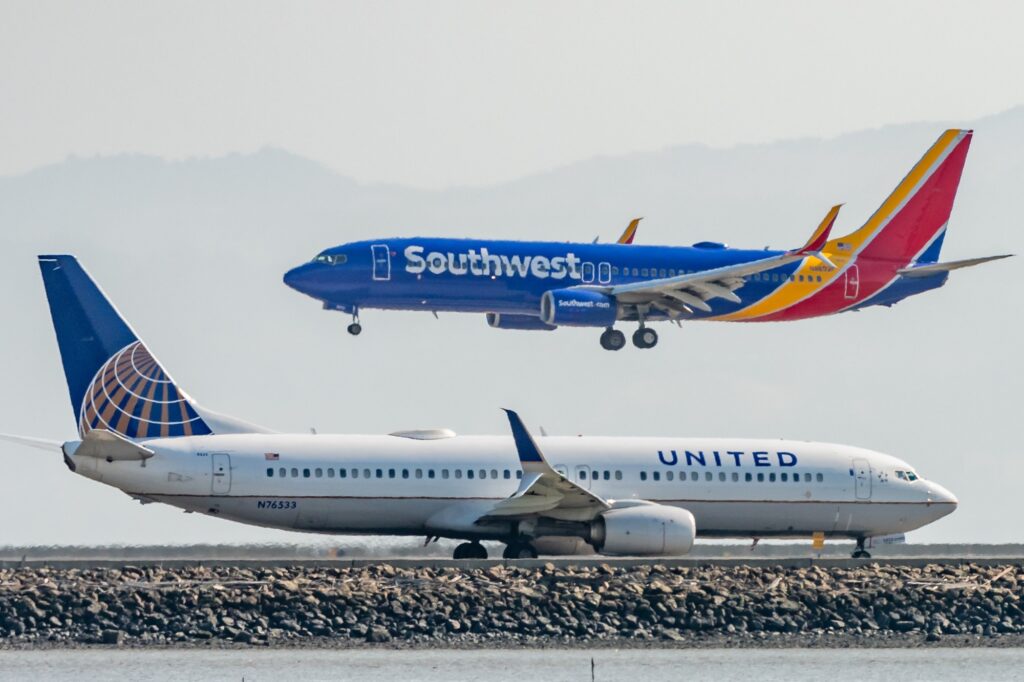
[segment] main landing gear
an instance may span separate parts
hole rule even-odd
[[[602,348],[608,350],[617,351],[624,347],[626,342],[625,336],[622,332],[609,327],[601,334],[600,341]]]
[[[453,559],[487,559],[488,555],[487,550],[478,541],[466,542],[458,545],[453,552]]]
[[[602,347],[607,350],[617,351],[624,347],[626,342],[626,338],[623,332],[609,327],[600,335],[600,343]],[[642,326],[633,333],[632,338],[633,343],[637,348],[644,349],[654,348],[658,341],[658,334],[654,329],[644,326]]]
[[[866,538],[860,536],[857,540],[856,550],[852,554],[852,558],[859,559],[867,559],[871,558],[871,554],[864,547]]]
[[[537,549],[532,544],[527,541],[515,540],[508,544],[504,550],[502,555],[504,559],[534,559],[538,557]]]

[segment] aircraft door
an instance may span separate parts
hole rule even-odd
[[[230,492],[231,484],[231,471],[230,456],[225,453],[214,453],[211,455],[212,471],[212,485],[211,492],[215,495],[225,495]]]
[[[859,294],[859,270],[858,265],[854,264],[849,266],[845,272],[845,299],[856,299]]]
[[[604,284],[610,283],[611,279],[611,265],[607,262],[601,262],[598,267],[598,275],[599,283]]]
[[[595,267],[593,262],[584,262],[582,265],[582,283],[593,283],[595,276]]]
[[[586,489],[591,489],[591,471],[589,466],[583,465],[575,466],[575,478],[574,482],[578,485]]]
[[[857,500],[867,500],[871,498],[872,486],[872,475],[870,463],[865,459],[858,458],[853,460],[852,465],[855,478],[855,495]]]
[[[391,273],[390,252],[389,247],[385,244],[377,244],[371,246],[373,264],[372,277],[373,281],[390,281]]]

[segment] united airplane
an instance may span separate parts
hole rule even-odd
[[[651,348],[658,342],[657,332],[646,324],[656,321],[791,321],[894,303],[945,284],[950,271],[1006,256],[939,262],[939,256],[972,135],[970,130],[947,130],[940,137],[863,226],[844,237],[830,238],[840,207],[835,205],[802,247],[785,251],[738,249],[708,240],[686,247],[632,245],[637,220],[615,244],[420,238],[369,239],[330,248],[284,275],[285,284],[322,302],[324,308],[353,315],[349,333],[360,334],[359,310],[366,308],[484,313],[492,328],[549,331],[561,326],[602,327],[601,345],[610,351],[623,348],[626,336],[613,326],[622,320],[639,324],[631,339],[638,348]]]
[[[857,557],[866,557],[865,538],[904,533],[946,516],[958,506],[955,496],[896,457],[855,447],[806,441],[656,437],[533,437],[515,412],[508,411],[510,436],[460,436],[447,429],[399,431],[388,435],[279,434],[205,409],[181,389],[72,256],[40,256],[39,260],[79,436],[66,442],[7,436],[11,440],[61,452],[71,472],[121,490],[143,503],[156,502],[243,523],[313,533],[396,535],[460,539],[454,558],[487,558],[481,539],[505,542],[505,558],[536,557],[538,552],[625,555],[675,555],[688,553],[696,536],[757,538],[774,537],[855,538]]]

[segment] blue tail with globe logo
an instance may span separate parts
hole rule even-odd
[[[81,438],[96,428],[111,431],[132,439],[164,438],[212,434],[212,430],[200,415],[192,399],[181,390],[74,257],[67,255],[43,255],[38,257],[72,404]]]

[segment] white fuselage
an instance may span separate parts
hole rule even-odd
[[[396,436],[237,434],[158,439],[142,442],[157,454],[145,461],[107,461],[95,457],[71,456],[76,472],[146,501],[156,501],[249,524],[310,532],[384,534],[503,539],[510,533],[509,525],[475,523],[498,501],[516,492],[521,468],[511,436],[456,436],[427,440]],[[844,537],[869,537],[914,530],[954,511],[957,499],[939,484],[906,474],[914,469],[895,457],[859,448],[824,443],[776,440],[587,437],[545,437],[537,441],[551,464],[568,478],[607,500],[644,500],[688,509],[695,518],[698,535],[717,537],[805,537],[813,533]]]

